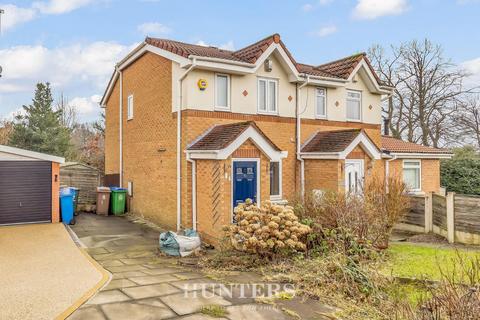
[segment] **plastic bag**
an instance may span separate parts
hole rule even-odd
[[[183,235],[179,235],[171,231],[165,232],[160,234],[159,241],[161,251],[167,254],[167,255],[184,257],[189,255],[195,251],[201,245],[201,241],[199,236],[197,232],[191,229],[186,229]]]

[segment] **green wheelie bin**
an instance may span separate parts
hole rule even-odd
[[[120,215],[124,215],[125,214],[126,202],[127,189],[123,188],[113,187],[111,189],[111,213],[118,216]]]

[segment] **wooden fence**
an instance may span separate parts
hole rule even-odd
[[[66,163],[60,167],[60,181],[61,185],[79,188],[80,190],[78,202],[79,210],[82,211],[91,211],[95,209],[97,195],[96,188],[102,184],[102,175],[98,169],[79,163]]]
[[[445,195],[434,193],[429,193],[424,196],[411,196],[411,209],[396,228],[410,231],[439,234],[447,238],[450,243],[456,242],[468,244],[480,244],[480,196],[463,195],[452,193],[448,193]]]

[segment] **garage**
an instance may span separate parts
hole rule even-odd
[[[46,223],[59,221],[59,170],[60,164],[65,162],[63,158],[53,156],[41,153],[0,145],[0,225],[6,225],[30,223]]]

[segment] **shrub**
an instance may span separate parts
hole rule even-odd
[[[455,154],[453,158],[448,160],[442,160],[441,165],[441,185],[447,188],[447,190],[459,193],[466,194],[480,195],[480,175],[478,174],[480,171],[480,156],[471,148],[466,147],[455,150]]]
[[[237,250],[258,254],[264,256],[270,256],[281,253],[306,250],[306,237],[311,231],[310,227],[299,222],[297,217],[294,213],[293,208],[289,206],[273,205],[267,200],[260,208],[249,199],[243,204],[239,204],[234,210],[237,220],[237,225],[226,226],[225,230],[232,246]]]
[[[306,197],[303,202],[296,202],[295,211],[302,221],[310,226],[314,230],[308,239],[309,249],[314,253],[321,253],[332,249],[343,252],[351,256],[357,255],[366,256],[372,253],[368,249],[372,247],[379,249],[387,248],[389,236],[394,226],[407,211],[410,205],[408,197],[405,195],[406,187],[399,178],[388,178],[388,192],[384,181],[374,178],[365,186],[363,195],[352,195],[331,192],[319,197],[312,194]]]

